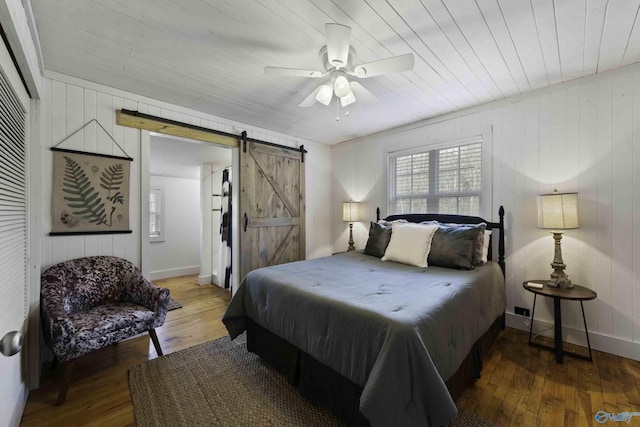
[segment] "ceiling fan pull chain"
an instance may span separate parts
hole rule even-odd
[[[340,101],[339,103],[339,98],[336,97],[336,121],[340,121],[339,112],[339,107]]]

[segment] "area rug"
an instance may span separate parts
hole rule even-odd
[[[169,311],[177,309],[182,308],[182,304],[177,301],[170,297],[169,296],[169,301],[167,309],[167,311]]]
[[[129,371],[129,384],[137,427],[197,425],[218,426],[338,426],[344,425],[332,413],[325,408],[307,400],[286,382],[285,378],[255,355],[246,351],[246,339],[244,335],[233,341],[225,337],[167,355],[132,367]],[[449,425],[453,427],[483,427],[492,425],[466,411],[460,411],[457,419]]]

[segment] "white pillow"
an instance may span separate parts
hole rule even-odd
[[[488,260],[488,250],[492,232],[492,230],[484,230],[483,243],[481,261],[485,264]]]
[[[438,227],[436,224],[428,225],[409,223],[393,223],[391,238],[384,255],[381,261],[392,261],[412,265],[419,267],[427,267],[427,259],[431,244],[432,239]]]

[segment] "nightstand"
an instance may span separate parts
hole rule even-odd
[[[585,360],[592,361],[592,356],[586,320],[583,305],[583,301],[596,299],[597,293],[588,288],[577,285],[570,289],[563,289],[547,286],[548,280],[531,280],[523,283],[523,287],[534,294],[534,300],[529,335],[529,345],[554,351],[556,352],[556,363],[563,363],[563,356],[566,355]],[[580,302],[585,331],[589,352],[589,356],[563,350],[562,335],[562,327],[561,300],[571,300]],[[553,298],[554,310],[554,347],[549,346],[532,341],[532,333],[536,301],[537,295]],[[529,283],[535,283],[544,285],[539,289],[528,286]]]

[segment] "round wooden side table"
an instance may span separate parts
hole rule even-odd
[[[590,289],[579,285],[574,284],[574,288],[564,289],[548,286],[548,280],[530,280],[523,283],[523,287],[534,294],[534,301],[531,319],[529,335],[529,345],[550,350],[555,351],[557,363],[563,363],[563,356],[566,355],[585,360],[592,361],[592,355],[589,338],[585,314],[584,313],[583,301],[592,300],[597,298],[597,293]],[[580,302],[585,331],[589,353],[589,356],[563,350],[562,333],[562,325],[561,300],[571,300]],[[538,295],[553,298],[554,312],[554,339],[555,343],[554,347],[532,341],[532,331],[535,312],[536,300]],[[528,286],[531,283],[543,284],[543,287],[539,289]]]

